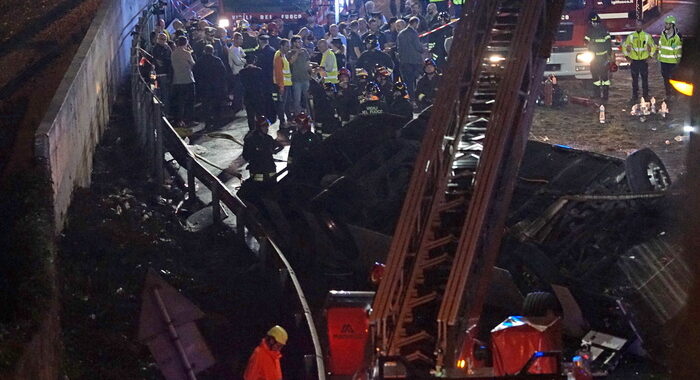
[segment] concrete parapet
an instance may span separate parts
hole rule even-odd
[[[130,35],[143,9],[152,2],[146,0],[105,0],[92,23],[57,91],[35,135],[35,156],[38,162],[52,182],[55,230],[58,234],[62,230],[73,191],[77,187],[89,186],[91,177],[93,153],[109,119],[111,107],[116,97],[118,88],[128,76],[130,64]]]

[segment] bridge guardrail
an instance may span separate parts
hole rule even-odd
[[[288,272],[308,326],[315,350],[316,370],[319,380],[325,380],[325,372],[322,349],[312,314],[300,283],[288,260],[279,247],[252,213],[250,208],[236,195],[229,190],[217,177],[201,164],[180,137],[163,112],[163,104],[153,90],[152,85],[144,80],[139,69],[140,60],[150,47],[150,37],[155,21],[153,13],[148,10],[144,10],[138,22],[139,28],[133,34],[131,54],[131,86],[132,108],[138,144],[145,154],[145,162],[154,180],[162,183],[164,179],[164,153],[167,151],[179,165],[187,171],[186,190],[191,198],[196,196],[196,182],[198,181],[211,191],[214,223],[222,222],[222,204],[232,212],[236,221],[235,231],[238,237],[252,249],[257,250],[264,254],[267,247],[278,260],[278,264]]]

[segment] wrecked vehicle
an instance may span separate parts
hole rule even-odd
[[[520,314],[525,294],[538,291],[555,293],[564,311],[563,323],[570,353],[578,347],[581,337],[589,346],[602,371],[614,369],[621,352],[629,347],[660,360],[672,333],[673,319],[683,307],[692,278],[672,230],[674,201],[670,177],[660,159],[649,149],[640,150],[623,159],[578,150],[565,146],[529,141],[512,200],[497,271],[482,315],[480,340],[487,341],[491,330],[509,316]],[[401,119],[388,115],[361,117],[325,141],[282,179],[277,190],[260,198],[248,196],[246,200],[253,204],[307,283],[308,295],[315,307],[320,307],[329,289],[373,291],[369,277],[373,264],[385,259],[429,114],[429,109],[404,127]],[[619,337],[621,343],[613,349],[597,345],[596,336]],[[589,331],[599,332],[591,338]]]

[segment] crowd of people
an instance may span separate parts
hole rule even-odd
[[[224,113],[234,114],[245,109],[250,130],[257,128],[258,118],[263,117],[271,124],[279,123],[280,135],[289,138],[296,127],[296,115],[310,115],[317,131],[327,135],[360,114],[392,113],[409,118],[432,103],[446,59],[447,51],[445,41],[451,36],[452,28],[448,26],[429,34],[424,44],[418,34],[450,23],[452,17],[446,11],[438,12],[439,2],[429,2],[426,6],[419,0],[408,0],[405,5],[406,17],[386,19],[380,12],[375,12],[373,1],[361,2],[360,12],[346,12],[337,24],[332,14],[325,25],[319,25],[314,14],[292,24],[279,18],[264,24],[252,24],[245,20],[238,20],[232,28],[215,27],[205,20],[174,21],[169,32],[161,21],[152,36],[153,47],[151,53],[157,79],[159,95],[173,121],[181,128],[192,128],[197,120],[205,122],[205,129],[217,128]],[[200,110],[195,116],[195,104],[201,104]]]

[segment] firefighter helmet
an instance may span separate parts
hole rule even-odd
[[[265,116],[261,115],[260,115],[256,117],[256,127],[260,128],[263,127],[269,127],[271,123],[270,122]]]
[[[393,92],[399,92],[401,97],[405,98],[409,97],[407,89],[405,83],[401,82],[402,81],[398,81],[394,84],[393,88]]]
[[[675,25],[677,20],[676,21],[676,17],[672,15],[668,15],[663,22],[673,24]]]
[[[436,64],[434,60],[430,58],[425,58],[423,64],[424,69],[428,66],[433,66],[433,68],[436,68]]]
[[[337,87],[334,83],[330,83],[326,82],[328,83],[324,83],[324,90],[327,92],[332,92],[333,94],[337,93]]]
[[[367,71],[363,68],[356,68],[355,71],[355,75],[357,78],[366,79],[367,79],[369,75]]]
[[[370,48],[372,49],[376,49],[379,45],[379,41],[377,36],[371,33],[364,37],[363,41],[365,45],[371,45]]]
[[[365,90],[366,94],[379,97],[381,94],[381,90],[379,86],[376,82],[369,82],[366,86]]]
[[[277,326],[273,326],[267,333],[267,336],[269,336],[273,338],[279,343],[283,345],[286,345],[288,340],[288,334],[286,330],[280,326],[276,325]]]
[[[306,130],[310,130],[311,126],[311,120],[308,115],[304,112],[300,112],[300,113],[296,115],[294,119],[294,123],[297,124],[298,128],[301,129]]]
[[[387,68],[383,66],[379,66],[375,67],[375,78],[383,77],[386,78],[390,76],[391,75],[391,71]]]
[[[438,14],[438,19],[447,20],[445,21],[450,21],[451,19],[449,12],[443,11]]]
[[[345,75],[349,80],[351,77],[351,72],[349,69],[345,68],[341,68],[338,73],[338,77]]]
[[[589,16],[589,21],[593,23],[601,22],[600,21],[600,16],[595,12],[591,12]]]
[[[240,29],[245,30],[250,28],[250,24],[247,20],[243,19],[239,21],[238,25]]]

